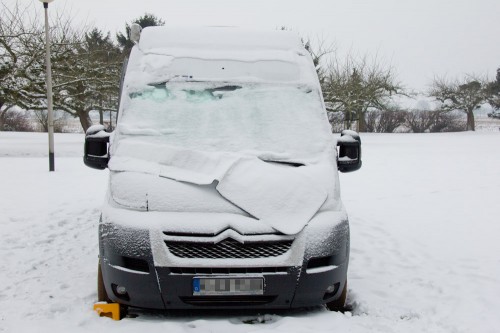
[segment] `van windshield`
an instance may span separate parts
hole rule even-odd
[[[323,151],[330,142],[330,128],[325,115],[318,90],[301,85],[241,84],[206,82],[172,82],[164,84],[152,85],[145,90],[129,94],[130,98],[123,109],[119,125],[119,133],[123,136],[148,136],[147,140],[197,150],[239,152],[243,151],[270,152],[281,155],[299,158],[306,158]]]

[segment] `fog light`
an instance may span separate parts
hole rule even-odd
[[[335,284],[326,288],[325,293],[323,297],[323,300],[326,300],[335,296],[337,293],[339,289],[340,285],[340,283],[335,283]]]
[[[123,286],[117,286],[116,289],[117,294],[122,295],[126,295],[127,293],[127,291],[125,287]]]
[[[115,296],[122,300],[126,301],[130,301],[130,297],[128,293],[128,291],[124,286],[120,286],[115,284],[112,284],[112,289]]]
[[[326,293],[333,293],[335,291],[336,287],[335,285],[331,285],[333,286],[329,286],[326,290]]]

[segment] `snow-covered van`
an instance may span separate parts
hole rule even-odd
[[[109,170],[109,184],[99,225],[99,256],[98,287],[99,300],[119,303],[125,306],[156,309],[221,308],[292,308],[322,304],[331,309],[340,309],[345,303],[349,254],[349,229],[348,218],[340,197],[338,171],[355,171],[361,166],[360,139],[356,132],[346,131],[336,138],[332,134],[315,68],[309,54],[295,33],[284,31],[250,31],[227,27],[187,28],[148,27],[143,30],[137,45],[133,46],[123,79],[117,125],[113,133],[107,133],[101,125],[92,126],[86,133],[84,163],[90,167]]]

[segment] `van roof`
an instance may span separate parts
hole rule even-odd
[[[142,30],[139,44],[132,49],[125,79],[126,87],[142,90],[149,84],[159,82],[169,82],[173,80],[215,81],[234,82],[252,82],[306,84],[319,87],[317,76],[311,57],[304,47],[300,38],[296,33],[279,30],[263,31],[229,27],[171,28],[173,27],[147,27]]]
[[[140,50],[145,53],[151,53],[171,55],[175,55],[181,52],[184,54],[195,53],[198,57],[201,50],[211,51],[212,54],[218,51],[226,53],[230,51],[233,53],[253,53],[265,51],[292,51],[301,52],[305,51],[300,38],[297,34],[289,31],[277,30],[266,31],[258,30],[251,30],[234,27],[201,27],[177,28],[160,26],[162,27],[147,27],[142,31],[139,46]]]

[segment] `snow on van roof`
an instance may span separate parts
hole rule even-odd
[[[142,32],[139,44],[132,50],[125,80],[125,86],[132,90],[141,90],[148,84],[168,81],[177,78],[199,81],[252,82],[271,82],[307,84],[319,88],[316,72],[311,58],[297,34],[292,32],[279,30],[263,31],[229,27],[174,28],[170,27],[145,27]]]
[[[289,31],[275,30],[268,31],[258,30],[250,30],[234,27],[198,27],[180,28],[158,27],[147,27],[142,31],[140,40],[139,47],[144,53],[162,53],[180,49],[189,50],[196,50],[205,49],[216,50],[249,51],[253,52],[258,51],[285,51],[304,50],[301,40],[297,34]]]

